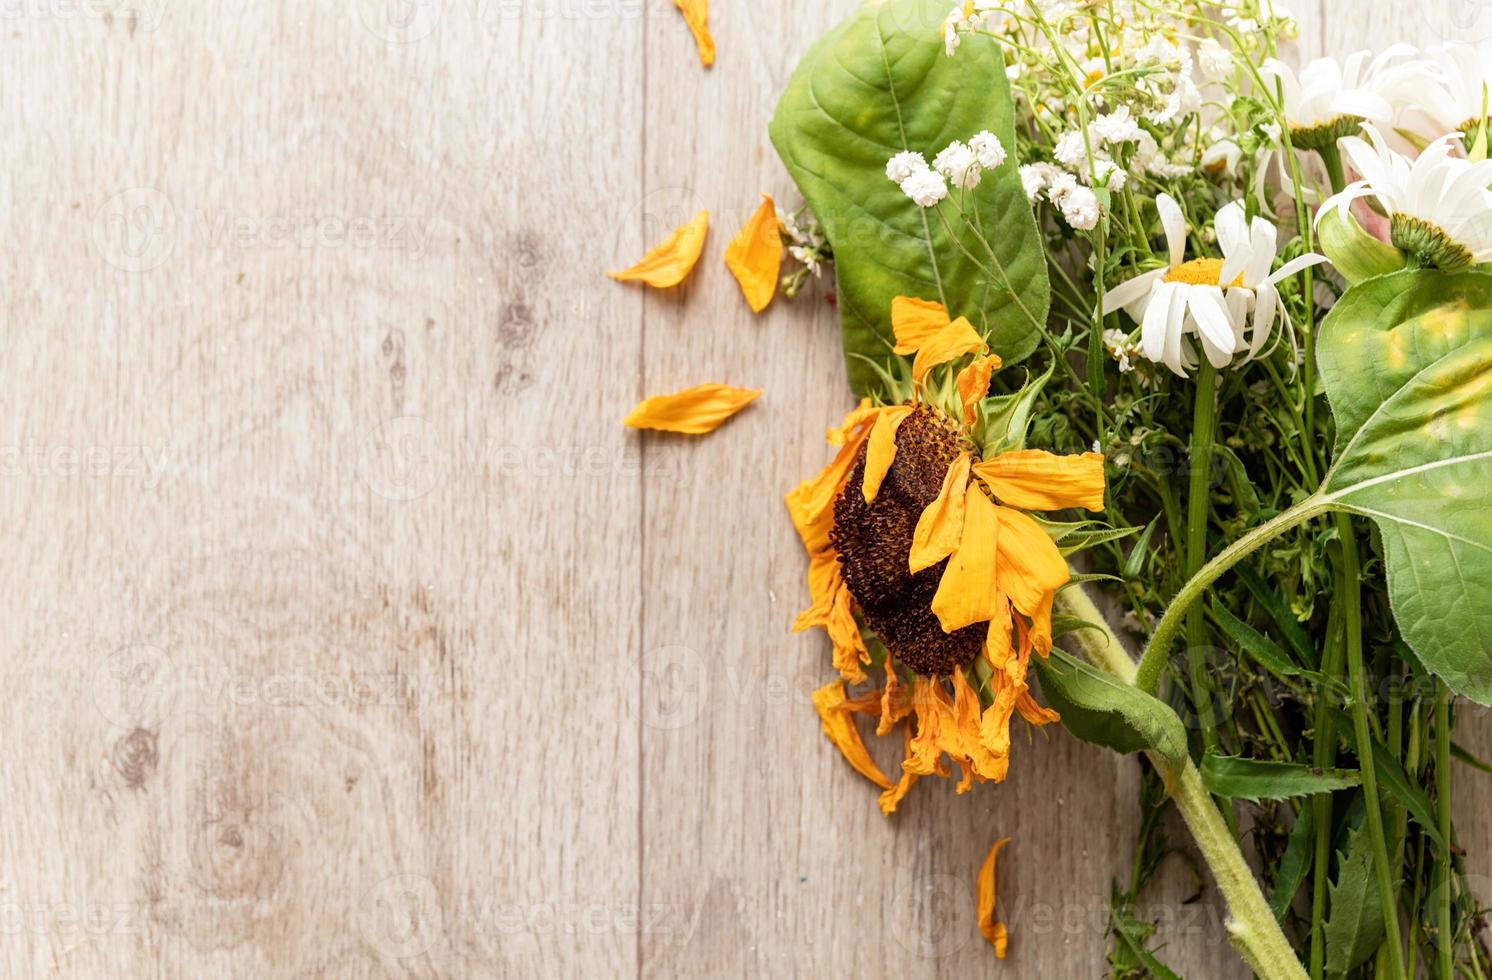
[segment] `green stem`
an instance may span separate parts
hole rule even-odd
[[[1352,692],[1350,714],[1354,729],[1360,773],[1365,796],[1366,822],[1373,851],[1375,876],[1384,914],[1385,940],[1389,950],[1391,975],[1396,980],[1404,980],[1404,962],[1396,900],[1383,823],[1382,802],[1378,792],[1373,756],[1373,736],[1368,717],[1367,692],[1363,659],[1360,566],[1357,545],[1349,515],[1337,514],[1337,524],[1342,556],[1342,578],[1338,594],[1343,610],[1349,683]]]
[[[1189,582],[1205,564],[1207,555],[1207,534],[1211,509],[1211,460],[1216,421],[1217,369],[1204,357],[1195,379],[1196,385],[1193,426],[1191,435],[1187,519],[1187,534],[1183,576]],[[1218,746],[1204,648],[1206,632],[1202,604],[1192,604],[1187,610],[1185,626],[1186,656],[1191,694],[1205,749],[1212,752]]]
[[[1450,851],[1451,832],[1450,715],[1447,688],[1443,682],[1437,681],[1434,724],[1435,730],[1437,821],[1442,841],[1440,858],[1436,866],[1437,888],[1437,957],[1440,977],[1444,980],[1454,980],[1453,936],[1451,930],[1451,887],[1452,857]]]
[[[1314,848],[1310,965],[1311,980],[1321,980],[1324,971],[1325,955],[1323,927],[1326,911],[1331,851],[1332,794],[1322,793],[1312,797]],[[1337,739],[1327,697],[1323,691],[1316,700],[1313,727],[1314,734],[1313,759],[1316,766],[1323,769],[1333,767],[1337,752]],[[1339,607],[1333,605],[1329,614],[1321,670],[1326,677],[1340,676],[1345,651]]]
[[[1318,492],[1309,497],[1267,522],[1249,531],[1207,563],[1183,586],[1161,617],[1146,647],[1137,671],[1136,686],[1148,693],[1154,693],[1173,642],[1183,623],[1185,613],[1200,595],[1218,578],[1236,563],[1276,536],[1328,510],[1332,504]]]
[[[1187,758],[1178,767],[1154,752],[1147,755],[1171,791],[1172,798],[1189,829],[1224,898],[1231,916],[1226,927],[1240,956],[1262,980],[1305,980],[1306,974],[1272,912],[1223,817],[1202,783],[1197,767]],[[1080,584],[1062,590],[1057,597],[1063,611],[1098,626],[1100,630],[1081,630],[1069,635],[1078,652],[1099,668],[1131,686],[1136,683],[1136,666]]]

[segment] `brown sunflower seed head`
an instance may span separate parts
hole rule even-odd
[[[937,676],[950,674],[955,667],[968,665],[978,653],[987,635],[987,624],[976,624],[947,634],[930,608],[947,560],[913,575],[908,568],[913,533],[922,512],[938,495],[945,474],[959,451],[958,435],[950,423],[928,407],[919,405],[901,424],[896,435],[896,457],[873,504],[866,504],[862,490],[867,450],[863,449],[835,505],[832,543],[838,551],[844,579],[866,622],[897,659],[921,675]]]

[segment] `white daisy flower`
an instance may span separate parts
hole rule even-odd
[[[1140,354],[1184,377],[1199,364],[1191,336],[1196,338],[1209,362],[1216,368],[1228,367],[1240,353],[1243,364],[1262,353],[1270,337],[1277,314],[1287,319],[1274,284],[1325,258],[1315,254],[1302,255],[1271,273],[1278,235],[1273,224],[1259,216],[1247,223],[1242,202],[1236,201],[1219,210],[1214,225],[1222,258],[1184,259],[1188,227],[1179,205],[1165,193],[1156,198],[1168,245],[1168,266],[1142,274],[1107,291],[1102,302],[1105,314],[1122,307],[1141,327]]]
[[[922,170],[911,174],[901,182],[902,191],[919,206],[925,208],[933,206],[947,197],[948,189],[944,175],[934,170]]]
[[[1316,221],[1336,207],[1345,210],[1358,198],[1373,197],[1390,218],[1390,237],[1396,248],[1417,257],[1422,264],[1453,270],[1492,259],[1492,191],[1492,159],[1476,162],[1450,155],[1461,133],[1453,133],[1436,140],[1412,160],[1393,150],[1375,126],[1363,124],[1372,144],[1358,136],[1343,139],[1340,146],[1361,178],[1330,199],[1322,206]]]
[[[1409,118],[1396,120],[1396,125],[1432,139],[1454,130],[1468,131],[1486,119],[1492,106],[1492,48],[1485,43],[1479,47],[1463,43],[1449,43],[1426,59],[1413,60],[1396,68],[1395,78],[1415,90],[1415,98],[1407,99],[1403,110]]]
[[[929,170],[927,162],[921,153],[910,151],[904,151],[896,154],[889,159],[886,168],[886,175],[888,179],[900,184],[915,173]]]
[[[1242,150],[1237,143],[1230,139],[1219,139],[1214,142],[1204,151],[1200,160],[1200,166],[1203,171],[1209,173],[1219,173],[1231,177],[1235,175],[1237,166],[1242,156]]]
[[[1356,132],[1361,121],[1388,125],[1395,113],[1394,99],[1414,99],[1413,73],[1405,65],[1417,57],[1417,51],[1409,45],[1390,46],[1375,57],[1366,49],[1350,55],[1340,63],[1331,58],[1312,59],[1299,73],[1278,59],[1266,59],[1259,69],[1272,97],[1280,95],[1274,87],[1276,80],[1282,90],[1284,112],[1295,144],[1314,149]]]
[[[969,142],[969,147],[974,154],[980,166],[985,169],[994,169],[1000,166],[1006,158],[1006,151],[999,138],[989,131],[985,130],[974,135]]]

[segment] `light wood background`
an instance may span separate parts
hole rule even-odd
[[[1136,766],[1054,732],[1020,746],[1010,781],[956,799],[948,783],[923,782],[893,820],[822,740],[807,694],[830,675],[824,639],[787,633],[804,596],[803,559],[779,498],[826,459],[821,433],[848,406],[833,315],[820,288],[750,317],[720,256],[762,190],[794,198],[764,131],[775,97],[802,51],[855,3],[716,2],[717,67],[702,71],[679,15],[666,0],[338,0],[213,4],[144,0],[26,0],[5,6],[0,351],[0,610],[5,752],[0,770],[0,973],[7,977],[1101,977],[1109,883],[1126,874],[1136,826]],[[1298,7],[1306,54],[1375,42],[1492,35],[1489,0],[1440,0],[1413,8],[1382,2]],[[1239,977],[1212,890],[1197,891],[1178,862],[1151,897],[1172,964],[1189,977]],[[765,387],[761,401],[710,438],[688,440],[625,432],[617,421],[637,398],[707,380]],[[659,295],[603,278],[701,207],[715,218],[702,265],[683,289]],[[998,965],[975,930],[972,894],[980,856],[997,836],[1012,836],[999,876],[1012,953]],[[1487,784],[1463,770],[1460,821],[1477,869],[1488,872]],[[1471,718],[1464,738],[1488,747],[1485,718]]]

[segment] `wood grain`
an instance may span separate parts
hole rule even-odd
[[[947,783],[920,784],[894,820],[879,816],[871,789],[824,746],[807,695],[831,675],[823,638],[787,633],[804,596],[803,562],[780,495],[827,458],[822,431],[848,407],[834,321],[821,284],[753,318],[721,263],[724,247],[764,192],[794,200],[763,124],[807,43],[855,5],[715,4],[719,65],[705,72],[671,3],[627,0],[314,0],[226,7],[122,0],[105,4],[31,3],[6,16],[8,175],[0,184],[5,319],[0,332],[0,513],[11,542],[0,568],[5,760],[0,766],[0,974],[10,977],[1100,976],[1109,882],[1126,874],[1137,823],[1135,766],[1052,731],[1019,745],[1010,781],[958,798]],[[767,389],[759,403],[707,440],[629,433],[617,421],[636,398],[711,379]],[[1178,864],[1150,897],[1174,966],[1188,976],[1240,976],[1210,887],[1200,900]],[[603,278],[702,207],[714,218],[701,268],[682,289],[647,293]],[[1010,835],[999,877],[1012,953],[998,964],[973,928],[973,882],[984,850]],[[1429,30],[1417,13],[1343,21],[1318,12],[1330,47]],[[1458,807],[1479,868],[1486,790],[1466,774]],[[1485,11],[1466,0],[1433,12],[1451,24]],[[1470,719],[1467,739],[1487,748],[1482,720]]]

